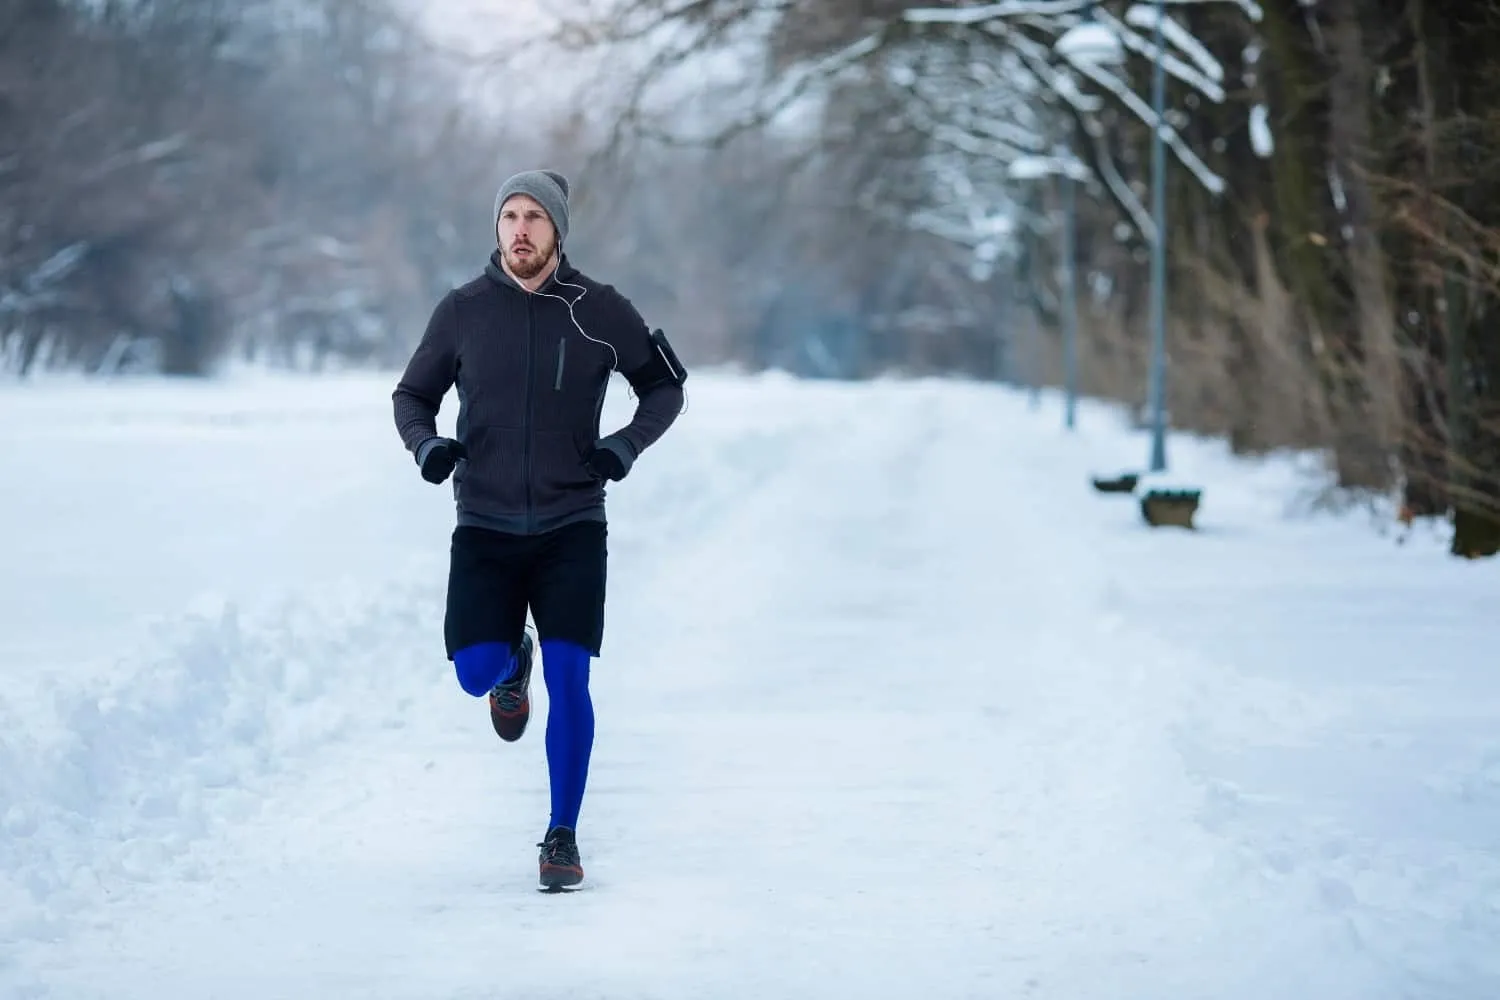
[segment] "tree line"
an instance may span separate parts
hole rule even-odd
[[[800,77],[817,76],[823,155],[877,164],[847,190],[850,212],[876,213],[964,248],[976,279],[932,292],[959,313],[990,311],[1013,358],[1031,355],[1030,377],[1053,385],[1062,381],[1060,207],[1065,184],[1076,184],[1081,379],[1084,392],[1141,407],[1147,392],[1150,251],[1156,236],[1149,208],[1153,128],[1167,135],[1168,404],[1172,427],[1226,436],[1239,454],[1290,447],[1321,449],[1344,493],[1398,497],[1403,517],[1452,516],[1458,554],[1494,554],[1500,543],[1500,202],[1496,200],[1500,80],[1500,6],[1452,0],[1173,0],[1164,23],[1165,117],[1157,123],[1151,104],[1156,22],[1152,0],[1048,0],[1019,4],[884,0],[702,0],[688,5],[622,0],[571,32],[581,46],[654,37],[701,54],[760,44],[763,103],[737,127],[758,127],[797,105],[773,94]],[[1063,39],[1102,29],[1116,41],[1115,59],[1081,58]],[[670,132],[667,113],[625,116]],[[677,67],[645,69],[664,82]]]
[[[228,355],[310,368],[337,356],[360,361],[394,357],[393,327],[421,321],[415,311],[464,241],[450,222],[457,215],[453,188],[428,185],[423,162],[458,123],[423,112],[436,81],[417,70],[392,14],[373,4],[307,3],[288,22],[282,5],[211,0],[188,3],[70,3],[63,0],[0,0],[0,332],[0,367],[21,374],[46,366],[103,373],[142,370],[194,375]],[[457,147],[449,173],[480,172],[483,143]]]
[[[445,50],[397,0],[98,0],[0,0],[0,372],[23,376],[43,369],[205,375],[229,360],[297,369],[400,364],[442,292],[477,275],[494,243],[485,217],[497,186],[508,172],[542,164],[562,169],[576,180],[570,255],[628,291],[695,363],[733,361],[840,377],[910,360],[894,331],[873,348],[852,316],[918,308],[931,291],[871,278],[891,256],[859,249],[896,243],[897,229],[846,216],[838,196],[848,165],[816,156],[806,136],[745,135],[725,148],[609,148],[608,119],[554,103],[541,114],[510,82],[522,78],[545,91],[567,56],[527,48],[514,65]],[[953,359],[935,355],[924,363],[949,368]]]
[[[230,358],[294,368],[399,364],[442,291],[475,275],[493,243],[484,216],[505,173],[544,162],[576,177],[570,256],[627,291],[695,364],[726,363],[853,379],[891,371],[1057,384],[1063,379],[1061,198],[1075,191],[1081,389],[1142,408],[1148,379],[1153,6],[1148,0],[1039,0],[1019,5],[898,0],[609,0],[567,17],[520,62],[470,60],[433,44],[396,0],[0,1],[0,370],[203,373]],[[1290,447],[1322,449],[1341,488],[1397,496],[1410,516],[1452,516],[1456,552],[1493,552],[1500,543],[1500,338],[1489,324],[1500,296],[1500,211],[1490,196],[1500,129],[1492,110],[1500,69],[1485,53],[1500,31],[1494,5],[1434,0],[1196,0],[1167,4],[1166,82],[1169,407],[1173,427],[1226,436],[1240,454]],[[563,69],[589,81],[570,109],[543,113],[505,98],[515,73],[544,81]],[[1091,64],[1060,43],[1083,26],[1104,27],[1121,47],[1118,60]]]

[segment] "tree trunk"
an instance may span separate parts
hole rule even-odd
[[[1406,284],[1397,283],[1397,298],[1414,304],[1421,321],[1413,363],[1406,372],[1405,399],[1411,418],[1402,442],[1403,506],[1409,516],[1424,517],[1445,515],[1449,506],[1448,477],[1451,469],[1452,425],[1452,334],[1468,321],[1459,312],[1452,265],[1429,240],[1409,233],[1395,254],[1407,258]],[[1395,112],[1388,116],[1388,128],[1400,139],[1401,130],[1407,127],[1409,109],[1415,109],[1419,156],[1402,165],[1402,172],[1415,180],[1419,193],[1412,208],[1421,233],[1431,233],[1441,242],[1445,226],[1432,198],[1439,182],[1438,101],[1434,86],[1434,68],[1443,65],[1444,25],[1432,17],[1427,0],[1409,0],[1404,11],[1410,33],[1412,74]]]
[[[1332,70],[1329,81],[1330,124],[1329,158],[1343,192],[1347,256],[1358,329],[1347,340],[1351,349],[1341,361],[1350,367],[1345,375],[1348,394],[1340,426],[1339,473],[1344,486],[1383,488],[1390,484],[1390,462],[1401,436],[1401,376],[1395,319],[1378,229],[1378,210],[1371,181],[1373,76],[1360,21],[1360,0],[1326,0]]]
[[[1275,143],[1272,159],[1271,179],[1275,208],[1270,220],[1278,264],[1295,297],[1320,326],[1328,327],[1338,311],[1327,277],[1329,256],[1323,248],[1327,220],[1325,158],[1322,151],[1326,115],[1319,96],[1311,42],[1300,25],[1299,0],[1276,0],[1265,5],[1265,35],[1269,53],[1262,60],[1275,69],[1264,77],[1269,105],[1275,118]]]

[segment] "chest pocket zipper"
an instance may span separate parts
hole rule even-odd
[[[560,391],[562,387],[562,383],[565,358],[566,338],[559,340],[556,371],[554,386],[554,391]]]

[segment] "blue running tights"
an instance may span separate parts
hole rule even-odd
[[[545,739],[550,782],[551,814],[549,825],[576,829],[584,795],[594,735],[594,714],[588,686],[592,658],[588,650],[568,640],[542,639],[540,646],[544,680],[550,697]],[[486,696],[491,688],[513,676],[518,664],[505,643],[483,643],[459,650],[453,655],[457,678],[464,691],[474,697]]]

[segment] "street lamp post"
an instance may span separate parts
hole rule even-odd
[[[1149,468],[1153,473],[1166,470],[1165,431],[1165,263],[1166,233],[1164,127],[1165,79],[1163,63],[1164,41],[1164,0],[1155,0],[1156,18],[1154,32],[1155,55],[1153,77],[1153,105],[1154,115],[1152,169],[1152,211],[1154,230],[1151,265],[1151,309],[1152,333],[1148,401],[1151,412],[1151,443]]]
[[[1034,180],[1056,176],[1060,186],[1064,210],[1060,252],[1061,270],[1059,282],[1063,323],[1065,370],[1065,428],[1075,428],[1078,385],[1076,221],[1076,183],[1089,175],[1086,170],[1066,149],[1053,156],[1028,156],[1012,161],[1007,172],[1013,180]]]
[[[1064,207],[1063,250],[1063,279],[1062,284],[1064,324],[1065,384],[1065,427],[1070,430],[1075,428],[1078,366],[1077,355],[1077,316],[1075,232],[1076,226],[1075,179],[1065,172],[1061,177]]]

